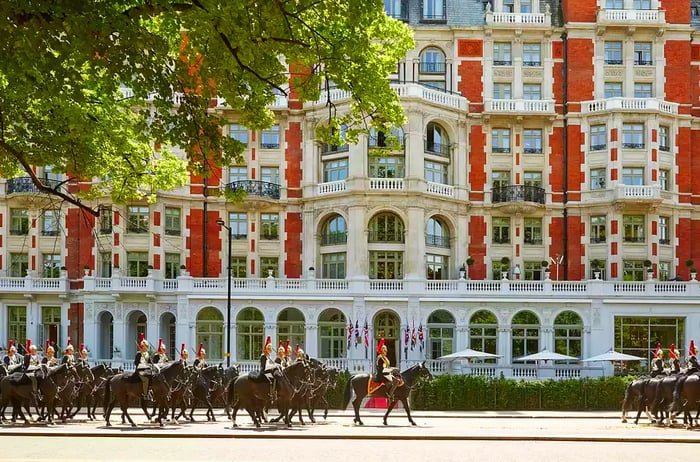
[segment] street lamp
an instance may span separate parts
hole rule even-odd
[[[231,335],[231,282],[232,284],[231,275],[231,249],[232,231],[230,226],[226,225],[223,219],[219,219],[215,222],[228,231],[228,251],[227,274],[227,322],[226,345],[226,349],[227,367],[230,367]]]

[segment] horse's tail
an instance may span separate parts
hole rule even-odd
[[[343,405],[342,405],[341,409],[345,410],[347,407],[352,397],[352,377],[349,377],[349,378],[346,383],[344,393]]]

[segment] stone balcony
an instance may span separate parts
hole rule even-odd
[[[390,85],[393,90],[397,92],[402,101],[406,101],[415,100],[435,106],[447,109],[463,111],[468,111],[468,100],[462,96],[458,94],[441,90],[417,83],[408,82],[406,83],[393,83]],[[328,91],[322,89],[319,99],[314,102],[308,102],[304,105],[313,107],[320,106],[324,107],[329,100],[336,104],[350,101],[353,94],[349,91],[336,88],[333,88]]]
[[[657,9],[646,9],[642,10],[628,9],[599,9],[597,16],[597,26],[619,26],[642,27],[646,26],[663,27],[666,25],[665,11]]]
[[[536,100],[514,99],[485,99],[484,113],[497,114],[526,115],[542,114],[547,115],[555,115],[555,104],[554,100]]]
[[[621,112],[650,112],[668,114],[678,114],[679,108],[678,104],[654,98],[627,98],[618,97],[596,100],[585,101],[581,102],[581,113],[586,114],[594,114],[608,111]]]
[[[697,281],[681,282],[661,282],[653,280],[634,282],[591,280],[576,281],[476,280],[381,280],[359,279],[355,280],[339,279],[290,279],[269,277],[265,278],[231,278],[233,297],[304,297],[322,299],[337,297],[371,296],[394,296],[399,297],[414,296],[422,298],[459,299],[463,298],[493,300],[495,296],[507,299],[530,299],[534,296],[558,299],[577,299],[584,302],[599,297],[638,297],[646,299],[656,299],[662,304],[670,298],[700,300],[700,285]],[[96,278],[87,275],[83,280],[84,288],[76,293],[93,293],[173,296],[178,295],[226,298],[227,278],[197,278],[182,276],[176,279],[159,279],[151,277],[128,277]],[[35,291],[49,291],[25,281],[29,278],[0,278],[0,287],[6,292],[25,293],[28,287]]]
[[[659,185],[618,185],[614,190],[613,204],[618,208],[655,208],[663,202],[663,198],[661,194],[661,190]]]
[[[519,13],[497,12],[487,12],[485,18],[487,26],[509,28],[546,27],[551,27],[551,15],[549,12],[541,13]]]

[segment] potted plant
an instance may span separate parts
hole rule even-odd
[[[549,267],[549,262],[545,260],[542,260],[541,262],[541,266],[543,269],[544,275],[544,279],[550,280],[550,274],[551,270]]]
[[[688,259],[687,261],[686,259],[685,265],[689,268],[690,278],[692,280],[696,280],[697,272],[695,267],[694,266],[694,262],[692,259]]]
[[[90,270],[90,266],[86,264],[86,265],[83,266],[84,274],[85,276],[89,276]]]
[[[459,269],[459,279],[461,280],[465,280],[466,278],[466,264],[462,264]]]
[[[597,281],[600,279],[602,263],[599,259],[595,259],[591,261],[591,268],[593,269],[594,277]]]
[[[647,279],[649,279],[649,280],[653,278],[653,270],[652,266],[653,264],[651,260],[648,259],[643,262],[643,263],[646,269],[647,275]]]
[[[501,273],[503,281],[508,279],[508,275],[510,268],[510,258],[506,256],[505,256],[500,259],[501,266]]]

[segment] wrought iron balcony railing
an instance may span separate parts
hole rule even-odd
[[[13,178],[7,180],[7,194],[20,193],[39,193],[38,189],[29,176]],[[62,182],[58,180],[46,179],[41,179],[43,184],[51,188],[57,188]]]
[[[492,192],[492,203],[518,202],[532,202],[541,204],[545,204],[545,190],[540,187],[528,185],[513,185],[509,186],[494,188]]]
[[[255,180],[240,180],[238,181],[233,181],[227,185],[227,189],[235,192],[242,190],[246,192],[248,196],[275,199],[280,199],[280,185],[278,184]]]

